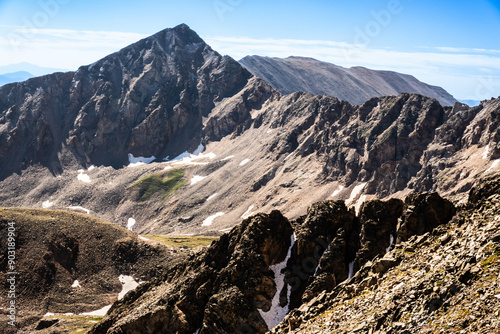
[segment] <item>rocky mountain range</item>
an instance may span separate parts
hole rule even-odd
[[[314,202],[329,199],[341,199],[358,208],[365,199],[403,198],[413,191],[437,191],[457,202],[464,200],[467,192],[481,175],[498,171],[500,154],[498,124],[499,100],[485,101],[476,108],[457,103],[452,107],[442,107],[437,100],[417,94],[405,94],[372,99],[357,106],[330,96],[299,93],[284,95],[259,78],[253,76],[235,61],[214,51],[187,26],[182,25],[145,39],[76,72],[58,73],[0,87],[0,202],[4,206],[62,209],[75,208],[126,227],[129,217],[137,220],[134,231],[141,233],[221,233],[252,213],[279,210],[292,219],[300,216]]]
[[[185,24],[148,37],[76,72],[56,73],[0,87],[0,207],[29,207],[0,211],[3,229],[14,219],[23,228],[23,250],[33,241],[36,251],[23,266],[38,266],[44,295],[30,294],[26,301],[35,308],[26,323],[28,332],[54,304],[62,312],[72,312],[81,295],[63,298],[70,282],[86,271],[90,304],[80,304],[77,313],[116,300],[117,274],[133,275],[148,281],[113,304],[104,319],[94,326],[90,333],[262,333],[276,326],[278,332],[335,331],[351,314],[360,316],[347,331],[374,332],[404,331],[402,323],[411,331],[450,327],[480,330],[479,324],[499,328],[489,315],[497,304],[496,239],[498,177],[494,177],[500,170],[500,98],[482,102],[475,108],[459,103],[444,107],[437,99],[412,92],[372,98],[358,105],[331,96],[297,92],[285,95],[229,57],[218,54]],[[150,245],[136,235],[180,234],[221,236],[211,246],[186,258]],[[450,299],[455,290],[463,293],[464,300],[480,285],[490,288],[487,307],[464,324],[448,318],[437,316],[462,302]],[[394,299],[378,307],[386,312],[365,320],[350,305],[367,308],[369,295],[378,289]],[[407,289],[394,289],[394,281],[411,269],[423,285],[408,280]],[[418,313],[395,302],[400,297],[423,300]],[[98,256],[93,261],[83,261],[78,250]],[[112,245],[97,255],[88,250],[93,246]],[[88,216],[100,217],[125,228],[112,227]],[[44,323],[41,334],[58,332],[48,323]],[[442,259],[455,264],[452,270],[437,265]],[[77,210],[85,215],[39,209]],[[422,321],[435,321],[436,327],[422,327]],[[437,264],[433,267],[417,266],[417,262]],[[337,319],[336,308],[346,310]],[[451,272],[460,284],[445,275]],[[487,266],[487,275],[477,275]],[[99,296],[108,287],[111,294]]]
[[[389,71],[379,71],[361,67],[346,68],[311,58],[298,57],[278,58],[255,56],[248,56],[240,60],[241,64],[253,74],[265,80],[276,89],[285,94],[289,94],[299,91],[306,92],[317,95],[329,95],[348,101],[352,104],[362,104],[374,97],[379,97],[404,93],[415,93],[434,98],[439,101],[442,106],[452,106],[458,101],[441,87],[432,86],[422,82],[410,75]]]

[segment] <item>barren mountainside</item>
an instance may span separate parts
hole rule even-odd
[[[468,191],[482,175],[498,171],[500,155],[498,125],[500,100],[485,101],[474,109],[461,104],[443,108],[437,100],[417,94],[405,94],[371,99],[364,104],[356,106],[332,97],[305,93],[281,94],[261,79],[254,77],[234,60],[216,53],[184,24],[147,38],[74,73],[59,73],[0,88],[0,174],[0,203],[4,206],[62,209],[74,208],[125,226],[129,217],[137,220],[134,231],[141,233],[222,233],[253,213],[278,209],[291,218],[298,218],[314,202],[329,199],[342,199],[358,209],[365,199],[402,198],[413,191],[437,191],[457,203],[464,200]]]
[[[299,57],[289,57],[284,59],[258,56],[247,56],[239,61],[242,65],[255,75],[265,80],[281,92],[285,94],[301,91],[319,95],[330,95],[354,104],[362,104],[374,97],[393,95],[398,95],[402,93],[415,93],[435,98],[444,106],[453,106],[457,101],[453,96],[440,87],[429,85],[418,80],[413,76],[390,71],[377,71],[362,67],[347,68],[309,58]]]

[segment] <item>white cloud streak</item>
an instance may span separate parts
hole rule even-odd
[[[142,34],[107,31],[84,31],[53,29],[29,29],[24,27],[0,26],[0,64],[9,64],[23,62],[27,62],[47,67],[54,67],[70,69],[75,69],[82,65],[89,64],[147,36]]]

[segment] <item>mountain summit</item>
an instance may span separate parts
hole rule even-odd
[[[214,51],[193,31],[187,25],[180,25],[172,29],[167,29],[127,47],[91,65],[79,68],[76,72],[60,73],[32,79],[22,83],[7,85],[0,89],[0,139],[3,144],[0,153],[0,179],[38,162],[58,174],[68,162],[85,166],[98,165],[121,167],[129,162],[128,155],[163,158],[175,156],[187,150],[196,148],[201,142],[202,118],[207,116],[217,102],[238,92],[247,82],[251,75],[230,57],[224,57]]]
[[[248,56],[240,60],[241,64],[255,75],[267,81],[275,88],[285,94],[301,91],[317,94],[334,96],[354,104],[362,104],[374,97],[379,97],[404,93],[415,93],[437,99],[444,106],[452,106],[458,101],[442,88],[429,85],[418,80],[413,76],[390,71],[378,71],[360,67],[346,68],[311,58],[297,57],[290,57],[285,59],[256,56]]]

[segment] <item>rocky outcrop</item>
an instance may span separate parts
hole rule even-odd
[[[497,191],[500,177],[497,175],[484,180],[472,190],[468,205],[461,210],[449,221],[423,234],[410,237],[407,241],[397,244],[393,250],[364,264],[353,278],[319,294],[313,299],[291,312],[273,332],[310,333],[354,333],[406,333],[475,332],[494,333],[500,330],[498,319],[498,310],[500,306],[500,287],[498,283],[500,268],[499,256],[500,252],[499,238],[496,232],[499,227],[500,197]],[[423,194],[417,202],[428,202],[435,194]],[[420,204],[421,215],[430,211]],[[406,204],[415,203],[416,197],[407,199]],[[444,204],[433,201],[435,209]],[[413,216],[416,207],[409,210]]]
[[[396,241],[398,244],[409,239],[411,236],[424,234],[431,231],[438,226],[451,220],[457,211],[451,202],[442,198],[436,193],[430,193],[432,194],[418,195],[411,195],[406,198],[406,211],[402,217],[397,229],[397,237]]]
[[[185,263],[177,266],[164,276],[151,283],[147,283],[137,291],[113,306],[105,319],[90,332],[93,333],[156,333],[165,332],[192,333],[198,330],[202,333],[229,332],[234,333],[263,333],[268,330],[266,323],[259,312],[271,312],[273,295],[281,293],[276,288],[279,278],[270,268],[284,261],[291,246],[293,230],[288,220],[277,211],[268,215],[260,214],[246,220],[200,254],[194,256]]]
[[[241,64],[255,75],[265,80],[282,93],[287,94],[299,91],[311,93],[317,95],[330,95],[354,104],[362,104],[374,97],[393,95],[398,95],[402,93],[417,93],[437,99],[444,106],[452,106],[458,101],[442,88],[426,84],[409,75],[388,71],[376,71],[361,67],[346,68],[310,58],[296,57],[290,57],[285,59],[256,56],[248,56],[240,60]]]
[[[434,204],[450,203],[433,194],[420,194],[412,197],[405,205],[399,200],[367,202],[363,204],[360,216],[356,216],[353,209],[348,210],[343,201],[327,201],[314,204],[308,211],[307,215],[289,223],[277,210],[268,215],[259,214],[247,219],[200,254],[194,256],[151,283],[144,284],[141,288],[115,304],[101,323],[95,326],[91,333],[134,333],[140,330],[143,334],[170,331],[181,333],[211,333],[224,331],[238,333],[262,333],[277,325],[290,310],[299,308],[350,280],[359,281],[363,272],[373,263],[379,272],[385,272],[399,261],[387,256],[392,240],[400,237],[397,233],[397,220],[413,213],[418,216],[426,215]],[[406,229],[405,233],[417,235],[426,231]],[[443,217],[436,224],[446,224],[451,217]],[[376,278],[362,283],[367,286],[374,285]],[[416,202],[429,205],[410,205]]]

